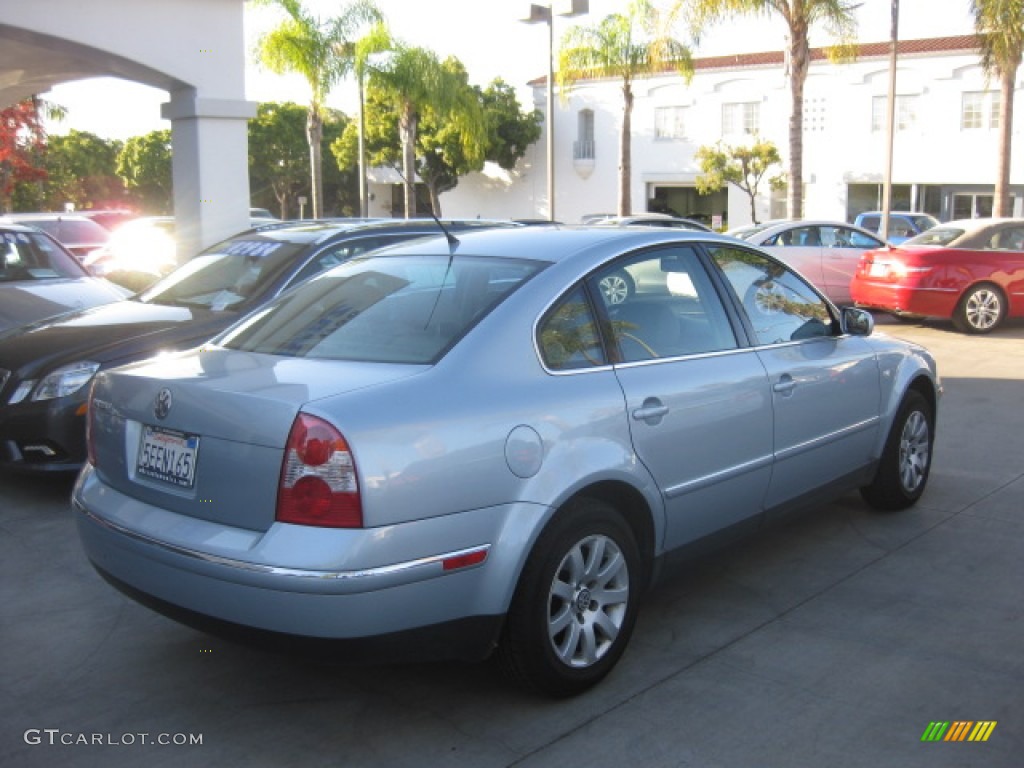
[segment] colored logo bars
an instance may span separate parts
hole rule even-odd
[[[983,742],[988,740],[997,724],[997,721],[932,721],[925,730],[921,738],[921,742],[951,741],[960,742],[966,741],[977,742]]]

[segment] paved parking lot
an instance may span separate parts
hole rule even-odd
[[[900,514],[872,514],[854,494],[685,569],[647,598],[630,649],[616,671],[598,688],[572,701],[550,702],[511,689],[488,664],[360,668],[314,665],[214,639],[173,623],[125,599],[96,577],[79,549],[67,501],[71,481],[0,476],[0,765],[9,766],[425,766],[488,768],[495,766],[772,766],[830,768],[845,766],[1020,766],[1024,745],[1024,324],[1014,324],[984,339],[956,335],[948,324],[906,325],[883,321],[880,330],[924,343],[937,355],[945,386],[931,483],[919,506]],[[987,742],[921,742],[932,721],[997,721]]]

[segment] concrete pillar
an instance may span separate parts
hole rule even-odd
[[[204,248],[249,226],[250,197],[248,175],[247,121],[256,115],[256,104],[250,101],[198,97],[193,88],[171,92],[171,101],[162,105],[161,116],[172,123],[172,168],[174,191],[174,209],[177,226],[178,262],[183,263]]]

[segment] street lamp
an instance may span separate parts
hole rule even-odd
[[[546,5],[531,3],[529,16],[521,20],[527,24],[546,23],[548,27],[548,70],[546,82],[547,156],[547,192],[549,204],[549,220],[554,221],[555,217],[554,124],[553,91],[554,67],[554,34],[553,15],[568,17],[578,16],[589,12],[589,0],[562,0],[559,2]]]

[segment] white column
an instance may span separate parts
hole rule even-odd
[[[202,249],[249,226],[250,193],[248,172],[247,121],[256,115],[256,104],[250,101],[198,97],[194,89],[185,89],[171,93],[171,101],[162,105],[161,115],[172,123],[172,169],[179,264],[191,258]]]

